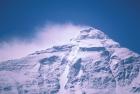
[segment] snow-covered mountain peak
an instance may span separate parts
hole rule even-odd
[[[45,50],[38,51],[23,58],[15,60],[11,60],[0,63],[0,94],[140,94],[140,81],[139,83],[140,75],[140,56],[132,51],[126,48],[121,47],[118,43],[114,41],[101,31],[91,27],[84,30],[80,31],[79,35],[75,38],[72,39],[67,43],[63,45],[54,46]]]
[[[89,39],[87,38],[94,39],[106,39],[107,37],[103,32],[97,29],[93,28],[90,28],[80,31],[79,39]]]
[[[114,41],[110,38],[103,32],[97,29],[89,27],[90,28],[83,29],[85,30],[80,31],[79,35],[75,38],[71,40],[71,44],[74,45],[76,45],[80,47],[97,47],[112,48],[119,48],[120,46],[120,44],[119,43]]]

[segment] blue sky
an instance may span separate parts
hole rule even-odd
[[[69,22],[77,25],[87,25],[92,26],[103,31],[113,39],[118,42],[123,46],[128,48],[136,52],[140,53],[140,41],[139,43],[140,37],[140,1],[138,0],[0,0],[0,42],[10,41],[12,39],[17,38],[21,40],[28,40],[32,39],[37,32],[35,27],[41,27],[45,24],[50,23],[56,23],[60,24],[69,23]]]

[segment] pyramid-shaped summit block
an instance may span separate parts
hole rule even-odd
[[[20,59],[11,60],[0,63],[0,94],[140,94],[140,55],[120,46],[119,43],[115,42],[101,31],[94,28],[89,27],[84,30],[80,31],[79,35],[75,38],[71,39],[69,43],[64,45],[54,46],[45,50],[38,51]]]

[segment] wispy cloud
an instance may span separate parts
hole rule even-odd
[[[26,42],[28,41],[24,41],[17,39],[13,40],[9,42],[0,43],[0,61],[4,61],[6,60],[18,58],[23,57],[29,54],[39,50],[45,49],[54,45],[58,45],[63,44],[69,41],[71,38],[76,37],[79,32],[76,32],[82,30],[83,28],[82,26],[76,25],[74,25],[69,23],[67,24],[47,24],[43,27],[39,27],[37,30],[36,36],[34,37],[32,41]]]

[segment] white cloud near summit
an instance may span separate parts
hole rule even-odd
[[[48,24],[43,27],[38,28],[37,31],[36,35],[33,39],[33,40],[28,42],[26,41],[18,40],[18,39],[8,42],[6,42],[0,43],[0,61],[3,61],[13,59],[20,58],[32,53],[36,51],[42,50],[52,46],[54,45],[58,45],[63,44],[67,42],[72,38],[77,36],[79,32],[77,31],[80,31],[84,28],[81,26],[70,24]]]

